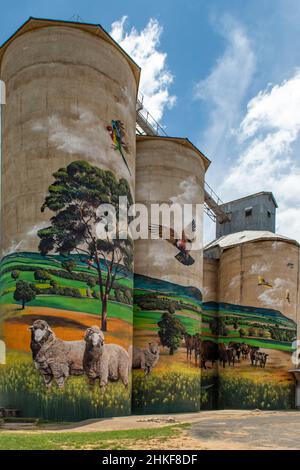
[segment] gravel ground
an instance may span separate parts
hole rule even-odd
[[[1,427],[2,432],[38,433],[47,432],[91,432],[153,428],[188,423],[189,428],[178,430],[178,436],[161,444],[149,442],[144,444],[144,449],[159,449],[182,449],[225,450],[242,449],[246,450],[263,449],[295,449],[300,450],[300,413],[296,411],[284,412],[255,410],[251,411],[239,410],[226,410],[222,411],[212,411],[196,413],[161,415],[133,416],[98,420],[89,420],[69,425],[61,425],[57,424],[38,426],[15,424],[7,424]]]

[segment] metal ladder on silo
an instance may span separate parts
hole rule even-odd
[[[144,99],[143,95],[139,93],[137,98],[136,109],[136,131],[138,135],[163,136],[167,136],[167,134],[163,128],[155,119],[145,107],[143,103]],[[204,210],[208,217],[215,222],[223,223],[230,220],[230,214],[224,212],[220,205],[224,203],[222,201],[211,187],[205,181],[204,196]]]

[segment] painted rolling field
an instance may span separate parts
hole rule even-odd
[[[1,278],[0,295],[0,305],[5,306],[1,309],[5,316],[19,315],[18,308],[19,303],[14,300],[13,296],[16,282],[11,276],[12,270],[18,270],[20,274],[17,280],[23,280],[32,283],[41,290],[50,288],[49,282],[36,282],[34,276],[34,270],[41,269],[48,270],[51,276],[51,280],[55,281],[61,287],[77,288],[82,296],[81,298],[77,298],[52,294],[38,294],[35,299],[27,303],[25,307],[36,307],[57,309],[71,311],[75,316],[76,312],[88,313],[94,315],[100,315],[101,311],[101,304],[99,299],[87,297],[86,292],[88,287],[86,282],[51,274],[51,270],[56,270],[63,271],[61,267],[61,262],[65,259],[59,256],[51,256],[43,257],[37,254],[31,253],[29,254],[18,254],[4,258],[1,264],[0,274]],[[108,314],[109,318],[116,318],[132,324],[132,306],[111,300],[109,300],[108,307]],[[83,273],[89,276],[94,276],[93,271],[89,270],[82,262],[78,261],[76,268],[73,272],[77,274]],[[120,285],[126,288],[132,288],[132,279],[125,277],[118,281]],[[92,289],[99,293],[99,288],[96,284]],[[114,296],[114,288],[110,293]],[[22,266],[27,270],[23,271]]]

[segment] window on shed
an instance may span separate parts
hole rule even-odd
[[[245,211],[245,217],[248,217],[252,215],[252,207],[248,207],[250,208],[246,208]]]

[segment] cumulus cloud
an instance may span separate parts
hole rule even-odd
[[[209,125],[201,139],[201,147],[205,149],[209,155],[215,155],[218,148],[223,154],[225,141],[231,134],[232,130],[236,125],[240,114],[240,107],[250,83],[255,69],[255,56],[252,50],[251,43],[243,27],[230,16],[225,16],[218,28],[218,32],[222,35],[226,42],[226,46],[223,55],[217,60],[215,65],[208,76],[196,84],[194,97],[206,102],[209,106]]]
[[[278,202],[279,206],[277,225],[277,230],[284,235],[300,239],[300,194],[299,190],[300,174],[300,166],[297,154],[299,150],[300,120],[300,72],[299,70],[289,79],[284,81],[280,84],[270,85],[264,91],[260,91],[247,105],[247,111],[239,126],[237,134],[237,141],[235,151],[240,151],[240,156],[230,170],[222,187],[223,193],[232,194],[232,187],[235,191],[234,197],[263,190],[273,191]]]
[[[119,21],[115,21],[112,25],[110,34],[120,45],[136,62],[142,68],[141,77],[140,90],[144,97],[144,106],[148,109],[155,119],[160,120],[166,108],[171,108],[175,103],[176,97],[170,94],[170,87],[173,82],[173,77],[166,64],[167,58],[167,54],[159,50],[160,40],[163,29],[159,22],[155,19],[151,18],[145,28],[138,32],[134,27],[128,31],[126,28],[127,16],[123,16]]]

